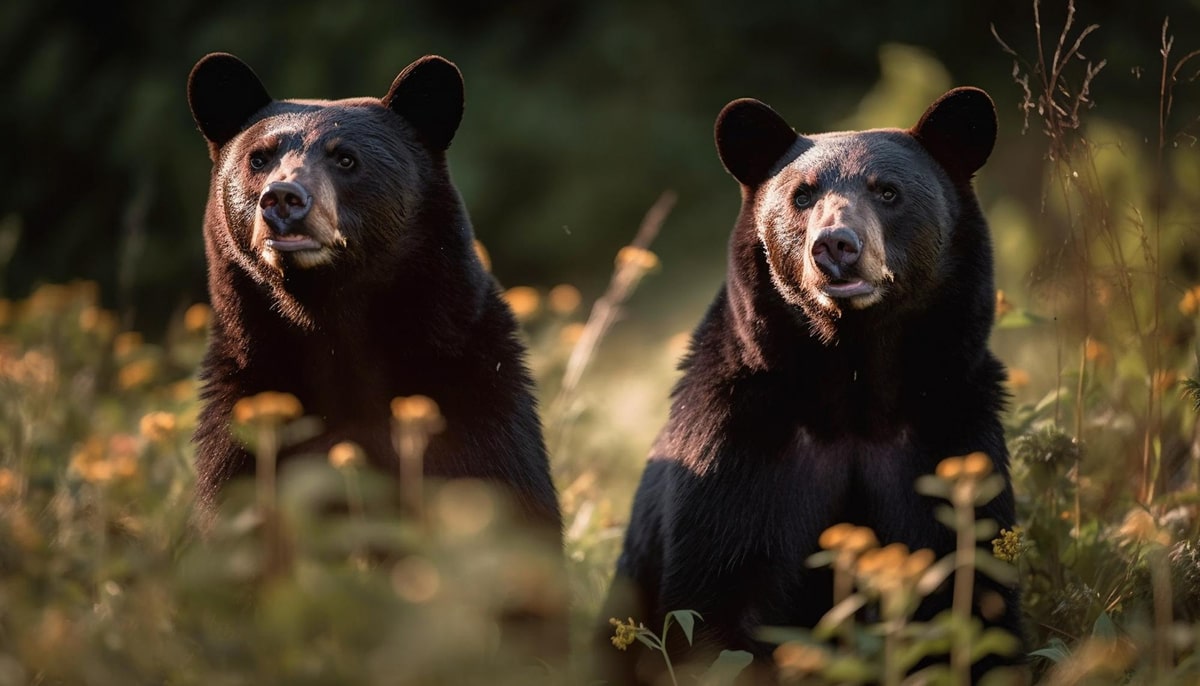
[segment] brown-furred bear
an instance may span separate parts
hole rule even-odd
[[[798,135],[776,112],[757,100],[735,100],[720,113],[714,133],[725,169],[741,184],[742,206],[731,238],[726,281],[693,335],[665,426],[653,447],[635,500],[614,584],[601,620],[631,618],[659,628],[667,611],[699,611],[693,649],[677,639],[671,646],[676,660],[707,665],[721,649],[747,650],[756,656],[754,676],[770,681],[772,647],[756,635],[763,626],[813,627],[833,603],[829,570],[806,567],[823,530],[843,521],[873,528],[882,544],[898,542],[943,556],[955,549],[955,534],[935,519],[934,508],[946,502],[918,494],[913,484],[945,458],[980,451],[989,455],[1006,488],[977,514],[1010,529],[1016,517],[1000,414],[1005,404],[1004,369],[987,347],[994,314],[993,259],[989,231],[970,181],[992,152],[998,126],[993,105],[984,91],[961,87],[936,100],[913,128]],[[1018,590],[978,575],[975,612],[1019,635]],[[663,659],[636,644],[625,653],[602,648],[610,683],[652,683]],[[917,616],[927,618],[949,605],[949,592],[938,592],[924,602]]]
[[[322,434],[303,448],[318,453],[345,439],[359,443],[374,466],[397,474],[389,405],[395,397],[425,395],[437,402],[446,428],[432,438],[424,455],[424,473],[436,478],[480,478],[511,490],[520,517],[561,546],[561,519],[532,389],[514,317],[475,252],[472,225],[448,170],[446,152],[463,115],[464,86],[456,65],[438,56],[423,57],[402,70],[384,96],[331,100],[274,100],[251,69],[233,55],[218,53],[203,57],[191,71],[187,93],[194,118],[208,145],[213,165],[204,229],[210,296],[214,313],[209,348],[201,370],[203,406],[195,433],[198,502],[213,506],[225,481],[254,471],[253,459],[231,433],[231,409],[239,399],[265,391],[291,392],[323,426]]]

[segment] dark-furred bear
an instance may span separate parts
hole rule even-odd
[[[195,434],[198,502],[211,506],[228,478],[254,472],[253,459],[231,433],[231,408],[241,398],[265,391],[291,392],[323,426],[322,434],[303,448],[318,453],[345,439],[359,443],[373,465],[397,474],[397,457],[391,437],[391,399],[422,394],[437,401],[446,429],[432,438],[424,455],[424,473],[438,478],[479,478],[511,490],[520,517],[561,544],[561,521],[529,375],[513,315],[476,254],[471,223],[448,170],[446,152],[463,115],[464,86],[457,66],[437,56],[423,57],[402,70],[382,99],[370,97],[334,100],[274,100],[251,69],[231,54],[210,54],[194,65],[187,88],[192,114],[208,145],[213,165],[204,229],[210,294],[214,315],[209,348],[201,370],[203,407]]]
[[[993,258],[988,228],[970,181],[992,152],[997,130],[994,106],[984,91],[961,87],[936,100],[913,128],[799,135],[766,104],[748,99],[732,102],[721,112],[715,127],[716,146],[726,170],[741,184],[742,206],[730,241],[727,279],[693,335],[666,425],[655,442],[635,499],[617,575],[602,620],[631,617],[655,629],[669,610],[696,610],[695,648],[673,643],[676,660],[708,664],[721,648],[753,652],[757,676],[769,680],[771,647],[755,635],[762,626],[812,627],[832,606],[831,574],[805,565],[824,529],[844,521],[872,528],[882,544],[899,542],[943,556],[955,549],[955,534],[933,516],[939,500],[919,495],[913,483],[947,457],[982,451],[1006,481],[1004,491],[977,513],[1011,529],[1016,518],[1000,415],[1005,403],[1004,369],[987,347],[994,314]],[[1018,634],[1018,591],[978,575],[976,612]],[[625,653],[604,650],[610,683],[653,682],[663,659],[636,644]],[[938,592],[917,613],[923,619],[948,606],[949,593]],[[991,613],[980,612],[978,601],[986,596]]]

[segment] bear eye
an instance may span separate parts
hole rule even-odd
[[[354,157],[348,154],[343,153],[343,154],[338,155],[336,164],[340,168],[346,170],[353,169],[356,165],[356,161]]]
[[[249,165],[252,170],[259,171],[266,167],[267,163],[267,159],[265,154],[261,152],[254,152],[249,157]]]
[[[796,190],[794,197],[794,202],[797,207],[803,209],[807,208],[812,204],[813,194],[812,190],[804,185]]]
[[[879,193],[880,199],[884,202],[889,204],[895,201],[898,197],[898,193],[893,187],[883,187]]]

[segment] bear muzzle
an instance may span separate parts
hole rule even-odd
[[[262,218],[272,233],[264,242],[268,248],[285,252],[320,249],[322,245],[312,237],[304,233],[304,220],[312,206],[312,195],[302,186],[296,182],[278,181],[269,184],[260,197],[259,205]]]
[[[829,227],[818,231],[813,238],[810,250],[813,263],[822,278],[821,291],[830,298],[851,298],[870,294],[876,289],[870,282],[859,275],[859,261],[864,249],[864,243],[855,231],[846,227]]]

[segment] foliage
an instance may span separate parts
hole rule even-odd
[[[849,112],[852,126],[905,124],[913,84],[972,81],[988,86],[1001,108],[1003,144],[977,182],[998,248],[997,348],[1010,367],[1011,411],[1006,418],[1022,533],[1002,532],[994,543],[1022,580],[1032,670],[1042,683],[1192,683],[1200,671],[1200,461],[1196,435],[1200,270],[1194,255],[1200,211],[1195,53],[1180,48],[1153,2],[1131,18],[1056,5],[1009,16],[994,18],[1002,50],[959,28],[987,3],[942,3],[912,21],[942,17],[955,31],[888,26],[929,51],[892,46],[872,95],[851,107],[877,74],[873,29],[808,30],[767,10],[706,3],[703,11],[563,9],[533,2],[527,23],[480,8],[493,33],[425,7],[391,39],[363,46],[369,11],[301,2],[290,15],[321,26],[340,57],[262,47],[262,24],[246,23],[231,3],[67,12],[22,1],[4,6],[0,42],[14,107],[0,116],[14,136],[10,152],[35,165],[4,190],[0,261],[10,299],[0,299],[0,684],[579,683],[571,664],[541,664],[526,646],[499,637],[504,613],[554,600],[544,556],[505,527],[503,497],[478,485],[428,486],[421,494],[422,526],[397,513],[390,480],[358,469],[353,445],[283,470],[268,508],[253,483],[238,485],[198,539],[190,500],[196,391],[192,375],[204,348],[207,307],[175,307],[199,289],[199,240],[180,241],[179,217],[198,227],[203,151],[183,111],[179,85],[195,56],[217,47],[243,52],[282,93],[375,92],[418,52],[458,45],[474,104],[451,163],[503,278],[526,273],[530,284],[507,291],[530,343],[566,521],[567,579],[577,654],[582,649],[613,567],[641,460],[665,414],[673,366],[717,280],[737,195],[707,146],[712,114],[732,96],[761,96],[818,130]],[[921,628],[907,614],[924,578],[959,567],[895,549],[862,568],[870,542],[851,556],[817,558],[845,576],[833,615],[813,632],[781,634],[776,660],[801,684],[898,677],[923,656],[970,645],[953,670],[1005,640],[950,615]],[[610,297],[587,324],[581,306],[602,291],[619,238],[665,179],[680,192],[652,263],[639,243],[618,262]],[[247,414],[245,439],[258,447],[305,432],[284,403],[265,433]],[[436,428],[417,401],[397,406],[397,422]],[[714,667],[712,683],[728,683],[746,656],[728,653]],[[827,75],[796,58],[796,30],[829,68]],[[652,644],[692,618],[682,607],[660,634],[634,630]],[[80,174],[71,203],[62,200],[63,164]],[[113,43],[101,29],[111,21],[138,40]],[[873,603],[885,622],[856,621],[858,610]],[[999,60],[1005,48],[1014,61],[1015,87]],[[41,285],[78,273],[103,280]],[[164,27],[195,26],[184,42]],[[545,155],[516,142],[544,140]],[[800,80],[823,93],[818,108]],[[397,431],[417,451],[420,435]]]

